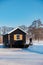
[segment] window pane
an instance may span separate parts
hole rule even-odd
[[[14,35],[14,40],[16,40],[16,35]]]
[[[20,34],[20,40],[24,39],[23,38],[22,34],[21,36]]]

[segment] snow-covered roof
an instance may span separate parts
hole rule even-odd
[[[19,29],[25,33],[28,33],[19,27],[18,27],[16,28],[15,28],[9,32],[5,33],[8,34],[10,34],[11,33],[17,29]]]

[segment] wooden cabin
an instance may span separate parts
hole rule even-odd
[[[26,32],[20,28],[18,28],[20,27],[16,28],[6,34],[3,35],[3,42],[5,46],[13,48],[23,48],[25,46],[26,40]]]

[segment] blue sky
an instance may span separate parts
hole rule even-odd
[[[22,25],[26,25],[27,26],[31,25],[31,24],[34,20],[41,19],[41,20],[43,24],[43,0],[0,0],[0,26],[10,26],[14,27]]]

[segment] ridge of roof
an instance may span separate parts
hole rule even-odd
[[[6,34],[9,34],[16,30],[17,29],[19,29],[25,33],[28,33],[19,27],[18,27],[16,28],[15,28]]]

